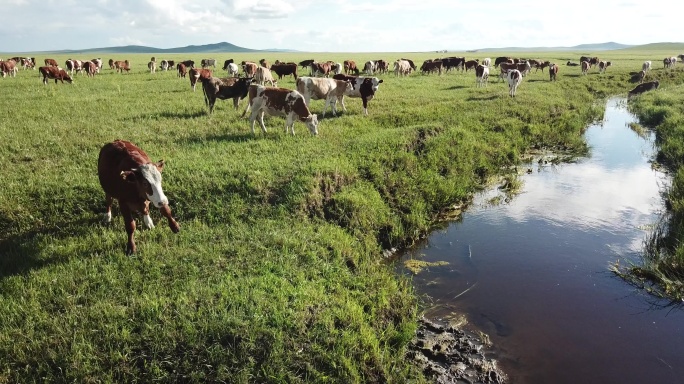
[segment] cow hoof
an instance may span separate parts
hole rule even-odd
[[[145,224],[146,228],[150,229],[154,228],[154,224],[153,221],[149,215],[144,215],[143,218],[144,226]]]

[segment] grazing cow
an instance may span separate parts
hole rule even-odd
[[[227,69],[228,75],[234,77],[238,77],[239,75],[239,68],[237,64],[233,63],[228,63],[227,65]]]
[[[254,78],[256,82],[260,85],[265,85],[266,82],[270,82],[271,86],[276,87],[277,87],[277,83],[274,79],[269,68],[262,67],[261,66],[257,68]]]
[[[556,81],[557,79],[557,74],[559,70],[559,66],[555,64],[551,64],[547,67],[549,67],[549,71],[550,81]]]
[[[130,255],[136,252],[136,246],[134,236],[136,225],[133,214],[137,212],[143,214],[143,223],[148,228],[153,228],[154,224],[149,215],[149,206],[150,200],[167,220],[169,226],[174,233],[179,232],[180,228],[177,222],[173,219],[168,199],[163,192],[161,173],[164,167],[164,160],[154,163],[144,151],[132,143],[124,140],[117,140],[110,143],[105,144],[100,151],[98,161],[98,177],[105,194],[106,205],[105,222],[110,223],[112,217],[111,208],[115,199],[118,201],[123,218],[128,238],[126,253]]]
[[[580,63],[584,61],[586,61],[588,62],[590,67],[594,67],[592,66],[597,65],[601,62],[600,61],[598,57],[593,57],[581,56],[580,61]]]
[[[211,67],[216,68],[216,60],[214,59],[203,59],[202,58],[201,63],[202,68],[207,68],[211,66]]]
[[[58,67],[58,65],[55,59],[46,58],[44,61],[46,67],[47,66]]]
[[[167,60],[168,65],[168,69],[171,70],[175,67],[176,67],[176,64],[174,60]]]
[[[259,62],[260,66],[265,68],[269,68],[270,66],[267,60],[265,59],[260,59]]]
[[[20,64],[21,62],[21,66],[25,69],[35,69],[35,61],[32,59],[34,58],[22,58]]]
[[[373,73],[375,70],[375,63],[372,61],[367,61],[364,65],[364,72],[369,75],[373,75]]]
[[[229,59],[224,61],[224,64],[222,69],[224,70],[228,70],[229,66],[229,64],[234,63],[234,61],[233,59]]]
[[[83,63],[83,67],[85,72],[88,77],[94,77],[94,76],[98,71],[97,64],[91,61],[87,61]]]
[[[191,69],[189,68],[194,68],[194,66],[195,62],[192,60],[186,60],[181,62],[187,67],[185,68]]]
[[[59,79],[63,84],[65,80],[68,83],[72,83],[72,79],[64,69],[57,67],[49,66],[39,67],[39,71],[43,78],[43,84],[47,85],[49,79],[54,79],[56,84]]]
[[[115,69],[114,62],[116,62],[112,59],[109,59],[108,64],[110,68],[111,69]]]
[[[479,65],[479,60],[475,59],[477,60],[471,60],[467,61],[464,63],[464,67],[466,72],[471,69],[476,69],[477,65]]]
[[[254,77],[256,73],[256,71],[258,67],[256,63],[250,62],[245,62],[242,66],[245,77]]]
[[[225,100],[229,99],[233,99],[235,109],[238,108],[239,101],[247,96],[249,87],[253,80],[251,77],[243,78],[237,78],[233,77],[229,78],[220,78],[212,77],[210,78],[202,78],[202,84],[205,97],[205,101],[209,109],[209,114],[212,114],[214,106],[217,99]]]
[[[348,75],[353,72],[356,76],[359,74],[359,70],[354,60],[345,60],[343,64],[344,64],[344,73]]]
[[[646,71],[643,70],[638,73],[638,77],[639,83],[643,83],[643,79],[644,80],[646,75]]]
[[[156,70],[156,62],[152,61],[151,61],[149,62],[148,63],[148,69],[149,69],[151,74],[154,74]]]
[[[382,59],[380,60],[375,61],[375,70],[382,74],[383,73],[387,73],[389,69],[389,63]]]
[[[331,65],[331,72],[333,72],[333,74],[341,74],[343,71],[343,67],[341,63],[335,63]]]
[[[331,65],[329,62],[321,63],[315,62],[311,64],[311,72],[312,76],[319,76],[317,75],[328,77],[331,70]]]
[[[463,69],[464,58],[462,56],[461,58],[455,57],[448,57],[446,58],[438,59],[437,61],[441,60],[443,62],[443,66],[446,73],[447,72],[455,68],[456,70]]]
[[[66,64],[68,70],[71,71],[71,75],[74,76],[74,73],[78,73],[82,71],[83,69],[83,62],[80,60],[74,60],[70,59],[68,60],[67,60],[65,64]]]
[[[160,69],[164,71],[167,71],[169,69],[169,65],[167,60],[162,60],[160,64]]]
[[[286,116],[286,133],[291,132],[294,136],[294,124],[296,120],[303,122],[307,127],[312,135],[318,135],[318,120],[316,114],[311,114],[309,109],[305,103],[303,95],[297,91],[281,88],[270,88],[259,85],[251,85],[249,91],[249,108],[251,108],[250,122],[253,135],[255,124],[258,116],[263,133],[267,132],[263,119],[265,112],[272,116]]]
[[[306,106],[310,107],[310,100],[325,100],[325,103],[322,117],[324,117],[329,105],[332,104],[332,110],[333,116],[336,116],[336,105],[338,100],[341,103],[343,110],[346,111],[346,107],[344,104],[344,96],[349,95],[352,90],[351,82],[346,81],[326,78],[306,77],[299,77],[296,82],[296,89],[303,95]]]
[[[348,97],[361,98],[363,105],[365,115],[368,115],[367,107],[370,100],[374,98],[375,93],[378,91],[379,85],[383,80],[376,77],[358,77],[341,74],[333,75],[333,79],[347,81],[351,82],[352,90],[348,93]]]
[[[405,60],[397,60],[394,64],[394,68],[395,76],[408,76],[411,72],[411,68],[409,62]]]
[[[14,60],[10,59],[11,60],[4,61],[0,61],[0,74],[1,72],[3,78],[7,75],[12,77],[16,77],[16,72],[17,74],[18,68],[16,67],[16,63]]]
[[[123,60],[125,61],[114,61],[114,66],[117,72],[120,72],[122,75],[124,70],[128,73],[130,70],[130,65],[128,60]]]
[[[187,73],[187,69],[185,65],[182,63],[178,63],[176,66],[178,74],[177,76],[181,78],[185,78]]]
[[[102,67],[103,63],[102,59],[101,58],[91,59],[90,61],[96,64],[96,68],[95,72],[98,73],[99,73]]]
[[[475,71],[476,77],[476,83],[477,87],[486,87],[488,82],[489,72],[489,67],[481,64],[476,67]]]
[[[420,69],[422,74],[428,74],[432,72],[437,72],[441,77],[443,67],[443,63],[441,60],[433,61],[426,60],[422,65]]]
[[[633,89],[628,92],[628,98],[635,96],[648,91],[655,90],[659,87],[659,81],[656,80],[654,81],[642,83],[638,85]]]
[[[405,58],[401,58],[401,60],[405,60],[408,61],[412,69],[412,71],[416,71],[417,69],[417,68],[413,61],[409,59]]]
[[[497,57],[495,60],[494,65],[496,67],[498,66],[502,63],[509,62],[507,61],[512,59],[509,57]]]
[[[511,69],[507,74],[507,78],[509,87],[509,94],[511,97],[515,97],[517,89],[521,82],[523,77],[519,70],[515,69]]]
[[[200,69],[192,68],[189,70],[189,74],[190,84],[193,90],[193,93],[196,89],[196,86],[197,82],[201,79],[210,79],[212,76],[212,71],[209,69]]]
[[[590,63],[586,60],[581,62],[581,71],[582,75],[587,75],[588,71],[590,67]]]
[[[311,59],[312,60],[304,60],[300,62],[299,61],[299,66],[301,66],[303,68],[310,67],[312,63],[314,63],[315,60]]]
[[[598,65],[599,69],[599,73],[601,73],[605,72],[608,67],[612,65],[610,61],[600,61]]]
[[[652,65],[651,61],[645,61],[642,65],[642,70],[646,72],[647,72],[651,69],[651,65]]]
[[[293,63],[280,63],[278,64],[273,64],[270,69],[275,72],[279,79],[281,79],[285,76],[289,75],[293,75],[294,79],[297,80],[297,64]]]
[[[676,66],[677,58],[675,57],[666,57],[664,60],[663,58],[664,68],[673,68]]]

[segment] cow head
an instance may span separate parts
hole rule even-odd
[[[316,114],[312,114],[303,120],[304,123],[307,127],[312,135],[318,135],[318,130],[317,128],[319,123]]]
[[[379,84],[383,82],[383,80],[376,77],[372,77],[374,78],[371,78],[372,82],[372,88],[373,92],[377,92],[378,88],[379,88]]]
[[[161,183],[162,179],[161,175],[164,165],[164,160],[154,163],[150,163],[144,164],[137,168],[121,172],[121,177],[126,181],[135,185],[141,197],[145,197],[152,202],[155,207],[160,208],[168,205],[168,200],[163,191]]]

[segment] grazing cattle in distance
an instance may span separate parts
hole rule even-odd
[[[351,82],[352,90],[348,92],[348,97],[361,98],[363,105],[365,115],[368,115],[367,106],[368,108],[368,102],[373,99],[375,94],[379,88],[379,84],[383,82],[383,80],[376,77],[358,77],[341,74],[333,75],[333,79],[347,81]]]
[[[71,76],[74,76],[74,73],[81,72],[82,68],[82,61],[80,60],[75,60],[70,59],[66,60],[65,65],[67,69],[67,71],[71,72]]]
[[[97,64],[91,61],[87,61],[83,63],[83,67],[84,71],[88,77],[94,77],[94,76],[98,71]]]
[[[557,74],[559,70],[559,66],[556,64],[551,64],[547,67],[549,67],[549,71],[550,81],[556,81],[557,79]]]
[[[322,63],[315,62],[310,65],[312,77],[313,76],[319,76],[317,75],[328,77],[330,73],[331,69],[331,64],[328,62]]]
[[[607,68],[611,66],[613,64],[609,61],[600,61],[598,65],[599,71],[599,73],[601,73],[605,72]]]
[[[315,60],[311,59],[309,60],[304,60],[300,62],[299,61],[299,66],[301,66],[303,68],[309,67]]]
[[[4,61],[0,61],[0,74],[1,72],[3,78],[6,76],[15,77],[18,70],[16,66],[16,62],[14,60],[10,59],[11,60]]]
[[[375,70],[375,63],[372,61],[367,61],[364,65],[364,72],[369,75],[373,75],[373,74]]]
[[[202,84],[205,97],[205,101],[209,109],[209,114],[212,114],[216,99],[224,100],[233,99],[234,107],[236,110],[238,107],[239,101],[247,96],[249,87],[254,79],[250,77],[244,78],[237,78],[233,77],[229,78],[221,78],[212,77],[210,78],[202,78]]]
[[[263,133],[267,132],[263,119],[265,113],[267,113],[272,116],[286,116],[286,133],[291,132],[294,136],[294,124],[296,120],[303,122],[307,127],[312,135],[318,135],[318,122],[317,115],[311,113],[305,102],[302,94],[295,90],[291,90],[282,88],[270,88],[259,85],[251,85],[249,89],[249,104],[248,109],[251,108],[250,123],[253,135],[255,124],[258,116]]]
[[[233,63],[228,63],[227,65],[227,69],[228,75],[234,77],[238,77],[239,75],[239,68],[237,64]]]
[[[125,61],[114,61],[114,67],[116,71],[121,73],[122,75],[124,70],[127,72],[131,71],[130,70],[130,65],[128,60],[123,60]]]
[[[475,68],[476,80],[477,87],[486,87],[488,83],[489,71],[489,67],[481,64]]]
[[[292,75],[296,81],[297,77],[297,64],[293,63],[282,63],[278,64],[273,64],[270,69],[275,72],[279,79],[283,79],[283,76]]]
[[[652,62],[650,61],[644,61],[644,63],[642,65],[642,70],[646,72],[650,70],[651,68]]]
[[[516,96],[517,89],[520,84],[522,81],[522,74],[516,69],[512,69],[507,73],[507,77],[509,88],[509,94],[512,98]]]
[[[477,65],[479,65],[479,60],[475,59],[477,60],[471,60],[467,61],[464,63],[464,67],[466,72],[471,69],[476,69]]]
[[[445,72],[447,72],[455,68],[456,70],[463,69],[463,64],[465,60],[465,58],[452,57],[447,57],[445,58],[438,59],[435,61],[442,61]]]
[[[344,104],[344,96],[349,94],[352,90],[352,86],[348,81],[325,78],[307,77],[299,77],[296,82],[296,89],[303,95],[306,106],[310,108],[310,100],[325,100],[325,103],[322,117],[324,117],[329,105],[332,104],[332,110],[333,116],[336,116],[336,105],[338,100],[341,103],[343,110],[346,111],[346,107]]]
[[[102,68],[103,62],[101,58],[98,58],[90,60],[92,63],[96,64],[96,68],[95,72],[98,73],[99,73]]]
[[[191,69],[189,68],[194,68],[194,66],[195,62],[192,60],[187,60],[180,62],[182,63],[187,67],[185,68]]]
[[[114,62],[116,62],[112,59],[109,59],[108,64],[110,68],[111,69],[115,69]]]
[[[234,61],[233,59],[229,59],[224,61],[224,64],[222,68],[224,70],[228,70],[230,64],[234,63]]]
[[[256,73],[257,67],[258,67],[256,63],[250,62],[245,62],[242,66],[245,77],[254,77]]]
[[[412,69],[412,71],[416,71],[417,69],[417,67],[411,59],[403,58],[401,58],[401,60],[405,60],[408,61]]]
[[[441,77],[443,66],[443,62],[438,60],[439,61],[430,61],[426,60],[422,65],[420,69],[422,74],[428,74],[432,72],[437,72]]]
[[[582,75],[587,75],[588,71],[590,67],[590,66],[589,62],[585,60],[581,62],[581,71]]]
[[[58,65],[55,59],[46,58],[44,61],[46,67],[47,66],[58,67]]]
[[[408,76],[411,72],[411,68],[409,62],[405,60],[397,60],[394,64],[394,68],[395,76]]]
[[[117,140],[103,146],[100,151],[98,161],[98,177],[105,194],[106,205],[105,222],[110,223],[112,217],[111,210],[114,200],[118,201],[128,237],[126,253],[130,255],[136,252],[134,237],[136,226],[133,213],[143,213],[143,223],[148,228],[153,228],[154,224],[149,215],[149,202],[153,204],[167,220],[169,226],[174,233],[179,232],[180,227],[172,216],[169,202],[162,189],[162,178],[161,173],[164,167],[164,160],[154,163],[144,151],[132,143],[124,140]]]
[[[35,62],[34,58],[22,58],[20,62],[21,65],[25,70],[30,68],[31,69],[35,69]]]
[[[496,67],[498,66],[502,63],[509,62],[507,61],[512,59],[509,57],[497,57],[495,60],[494,65]]]
[[[565,64],[568,66],[579,66],[580,64],[569,61]]]
[[[359,73],[359,69],[358,69],[355,61],[351,60],[345,60],[343,64],[344,64],[344,73],[348,75],[353,72],[356,75],[360,74]]]
[[[169,69],[169,65],[167,60],[162,60],[160,64],[160,69],[164,71],[167,71]]]
[[[211,66],[211,67],[216,68],[216,60],[214,59],[202,59],[201,62],[201,67],[206,69],[207,68]]]
[[[673,68],[676,66],[677,58],[675,57],[668,57],[663,60],[664,66],[664,68]]]
[[[387,73],[389,70],[389,63],[382,59],[380,60],[375,61],[375,70],[379,73]]]
[[[178,63],[176,66],[178,74],[176,75],[181,78],[185,78],[187,73],[187,69],[185,65],[182,63]]]
[[[269,68],[262,67],[261,66],[257,68],[254,78],[256,82],[260,85],[265,85],[266,82],[270,82],[271,86],[276,87],[277,87],[277,83],[274,79]]]
[[[200,69],[192,68],[189,70],[189,74],[190,84],[193,90],[193,93],[196,89],[196,86],[197,82],[201,79],[210,79],[212,76],[212,71],[209,69]]]
[[[47,85],[49,79],[55,79],[55,85],[59,79],[63,84],[65,80],[68,83],[72,83],[72,79],[64,69],[57,67],[49,66],[39,67],[39,71],[43,78],[43,84]]]
[[[156,70],[156,63],[155,61],[151,61],[149,62],[148,63],[148,69],[149,69],[151,74],[154,74]]]
[[[590,67],[593,67],[594,65],[598,65],[600,61],[598,57],[595,57],[581,56],[580,61],[580,63],[584,61],[586,61],[588,62]]]
[[[628,92],[628,98],[635,96],[648,91],[655,90],[659,87],[659,83],[656,79],[655,81],[647,82],[642,83],[638,85],[633,89]]]

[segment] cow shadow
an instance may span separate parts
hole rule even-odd
[[[527,81],[530,83],[543,82],[549,82],[549,80],[547,79],[531,79]]]
[[[568,77],[578,78],[582,76],[581,74],[564,74],[561,76]]]
[[[272,138],[276,138],[272,133],[272,128],[264,136],[262,133],[260,127],[255,127],[256,135],[253,135],[249,129],[245,132],[220,134],[201,136],[196,136],[182,139],[177,141],[180,144],[193,145],[202,144],[208,142],[233,142],[237,143],[250,141],[255,139]]]
[[[501,96],[495,94],[494,95],[484,96],[471,96],[466,99],[468,101],[485,101],[497,99]]]
[[[447,90],[452,90],[463,89],[467,87],[463,85],[456,85],[452,86],[444,89]]]

